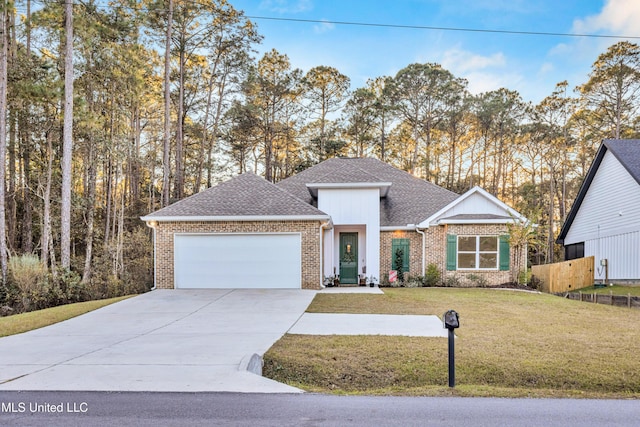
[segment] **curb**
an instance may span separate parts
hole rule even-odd
[[[241,361],[238,367],[238,371],[246,371],[257,375],[262,376],[262,372],[263,362],[262,356],[261,356],[256,353],[250,355],[246,355]]]

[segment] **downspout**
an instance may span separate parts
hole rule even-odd
[[[416,225],[416,232],[417,232],[422,235],[422,268],[421,275],[425,276],[426,250],[426,246],[425,248],[426,240],[426,235],[424,231],[421,231]]]
[[[156,280],[157,265],[156,246],[156,230],[157,222],[155,221],[148,221],[147,220],[146,225],[153,230],[153,285],[151,289],[149,290],[155,290],[157,285]]]
[[[323,254],[324,250],[323,243],[323,229],[327,226],[331,224],[331,220],[320,224],[319,231],[319,240],[320,262],[319,270],[320,276],[320,289],[324,289],[324,273],[323,269],[324,265]]]

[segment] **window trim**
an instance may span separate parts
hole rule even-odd
[[[460,271],[499,271],[500,267],[500,236],[494,235],[458,235],[456,241],[456,269]],[[475,254],[475,267],[469,268],[460,267],[459,262],[459,255],[462,254]],[[480,254],[495,254],[496,260],[494,267],[486,268],[480,268]],[[480,251],[480,238],[495,238],[496,244],[496,251]],[[471,237],[475,238],[476,244],[475,251],[460,251],[460,238],[471,238]]]

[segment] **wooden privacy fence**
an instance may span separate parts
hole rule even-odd
[[[550,293],[557,293],[571,291],[594,285],[594,256],[557,263],[534,266],[532,268],[532,275],[541,281],[541,290]]]

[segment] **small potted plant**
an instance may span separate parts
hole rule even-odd
[[[375,286],[377,282],[377,278],[372,275],[368,278],[370,288]]]
[[[327,287],[333,287],[334,285],[334,277],[332,276],[325,276],[323,282],[324,286]]]

